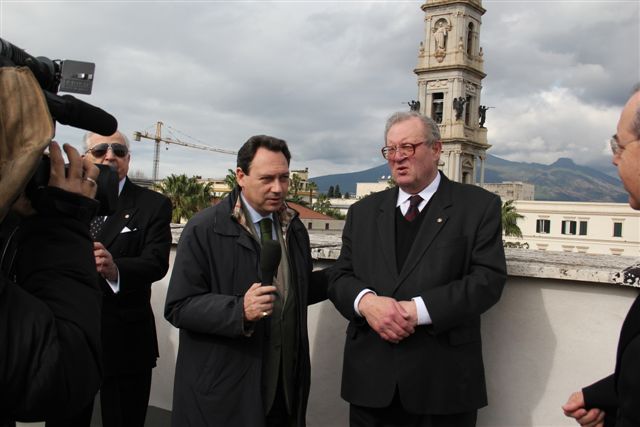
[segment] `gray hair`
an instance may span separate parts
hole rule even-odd
[[[396,112],[390,116],[386,123],[384,137],[386,143],[388,133],[391,127],[396,124],[413,118],[417,118],[422,122],[425,132],[426,145],[432,146],[435,141],[440,141],[441,137],[437,123],[434,120],[427,116],[423,115],[416,111],[410,111],[408,112]]]
[[[640,101],[634,115],[634,118],[632,122],[632,130],[634,134],[634,136],[640,138]],[[640,83],[635,86],[633,90],[632,95],[633,96],[640,92]]]
[[[90,140],[96,133],[90,131],[86,133],[85,134],[83,138],[83,145],[87,151],[90,147]],[[125,134],[119,131],[115,131],[117,132],[113,135],[119,134],[127,148],[130,153],[131,149],[130,151],[130,145],[129,140]]]

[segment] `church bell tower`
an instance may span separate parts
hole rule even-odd
[[[440,168],[450,179],[460,182],[483,185],[484,180],[484,165],[486,157],[486,150],[491,147],[487,142],[487,130],[484,126],[486,107],[481,105],[482,80],[486,75],[483,70],[483,51],[479,44],[481,18],[485,11],[480,0],[427,0],[421,7],[425,14],[425,30],[424,39],[420,43],[417,66],[414,71],[417,76],[419,108],[421,113],[430,117],[439,124],[443,145]]]

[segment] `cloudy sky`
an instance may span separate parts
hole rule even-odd
[[[362,170],[384,163],[380,155],[384,120],[394,111],[407,109],[406,102],[417,98],[416,67],[419,42],[424,39],[422,1],[56,1],[0,0],[0,36],[35,56],[96,62],[95,81],[92,96],[77,96],[114,114],[125,134],[140,131],[154,133],[156,121],[164,122],[163,137],[235,151],[252,134],[268,134],[288,140],[293,155],[292,168],[309,168],[311,176]],[[611,159],[604,142],[614,132],[619,113],[633,85],[640,80],[640,1],[517,1],[483,0],[484,14],[480,38],[487,76],[483,81],[482,104],[494,107],[486,114],[490,153],[511,160],[550,163],[561,157],[572,157],[577,164],[606,168]],[[160,177],[173,173],[222,178],[235,164],[235,156],[170,145],[160,151]],[[132,171],[152,175],[153,143],[147,140],[133,143]],[[56,139],[80,147],[82,131],[59,125]]]

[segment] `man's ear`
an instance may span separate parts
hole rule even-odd
[[[237,167],[235,171],[236,179],[236,183],[237,181],[238,185],[242,186],[241,180],[242,181],[246,175],[242,169],[243,168]]]

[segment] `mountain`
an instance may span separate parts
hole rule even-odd
[[[549,165],[536,163],[516,162],[510,161],[488,154],[485,166],[485,183],[492,183],[510,181],[522,181],[535,185],[535,200],[562,201],[624,202],[628,199],[620,180],[590,167],[577,165],[570,158],[561,158]],[[325,192],[332,186],[339,185],[341,192],[355,194],[357,182],[376,182],[383,176],[389,176],[389,169],[385,163],[379,166],[358,172],[328,175],[311,178],[318,186],[320,192]]]

